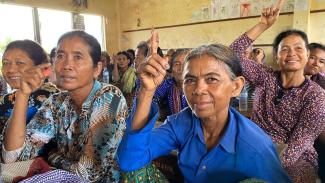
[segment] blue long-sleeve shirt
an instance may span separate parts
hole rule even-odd
[[[176,86],[176,82],[175,79],[171,78],[167,78],[169,79],[166,79],[160,84],[156,90],[154,97],[154,100],[160,103],[163,101],[167,101],[167,105],[168,115],[170,115],[174,114],[174,113],[173,109],[175,104],[173,98],[174,93],[173,88],[174,87]],[[182,90],[180,90],[179,93],[179,99],[180,103],[179,104],[181,109],[183,109],[188,106],[185,96]],[[137,78],[136,83],[136,89],[137,93],[139,91],[141,86],[141,82],[139,78]]]
[[[186,182],[237,182],[249,178],[256,178],[264,180],[268,182],[291,182],[283,169],[274,146],[270,138],[255,124],[240,114],[234,109],[230,107],[228,125],[226,130],[218,145],[208,151],[205,142],[200,119],[196,117],[189,107],[175,115],[169,116],[163,125],[158,128],[153,129],[158,113],[157,105],[153,103],[149,116],[149,122],[143,129],[136,131],[131,131],[131,123],[135,110],[135,106],[127,121],[127,129],[118,150],[118,161],[121,169],[126,172],[136,170],[146,165],[156,158],[168,154],[173,150],[177,149],[179,166]]]

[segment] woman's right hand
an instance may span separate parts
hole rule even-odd
[[[114,66],[115,65],[117,65],[118,60],[117,56],[118,57],[117,55],[113,54],[112,58]]]
[[[268,27],[270,27],[275,23],[279,16],[280,11],[284,3],[284,0],[277,0],[276,5],[268,8],[263,8],[261,15],[260,20],[261,23]]]
[[[49,63],[45,63],[47,64],[43,64],[35,66],[23,72],[21,76],[20,83],[20,87],[18,91],[22,94],[28,96],[33,92],[37,90],[44,82],[45,78],[49,75],[50,75],[51,64]]]
[[[151,41],[151,55],[145,62],[141,63],[139,67],[138,68],[138,75],[141,81],[141,89],[150,92],[154,92],[158,86],[162,83],[164,79],[166,74],[166,70],[169,69],[169,65],[167,59],[161,57],[157,54],[157,50],[159,42],[158,33],[154,30],[152,30]]]

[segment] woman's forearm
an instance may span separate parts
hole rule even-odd
[[[249,38],[254,41],[255,40],[266,30],[269,28],[268,26],[260,22],[258,23],[249,30],[246,33]]]
[[[114,64],[113,74],[113,78],[112,78],[114,82],[118,82],[120,78],[119,77],[119,73],[117,64]]]
[[[27,111],[29,95],[27,95],[23,94],[18,91],[17,90],[16,95],[14,109],[12,115],[8,121],[8,125],[5,132],[4,142],[4,146],[7,151],[12,151],[17,149],[23,146],[25,140],[26,128],[26,111]]]

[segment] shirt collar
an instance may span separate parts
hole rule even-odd
[[[96,93],[101,87],[101,83],[99,81],[95,80],[91,91],[90,92],[87,98],[84,102],[82,106],[82,109],[89,109],[91,104],[91,102],[93,98]]]
[[[227,128],[222,138],[221,139],[219,144],[229,153],[235,153],[236,138],[237,134],[237,125],[236,119],[234,116],[233,112],[230,110],[228,111],[229,115],[228,126],[225,128]]]
[[[227,128],[224,134],[219,143],[219,145],[229,153],[235,153],[236,140],[237,134],[237,120],[234,115],[230,108],[228,113],[229,115],[228,126],[225,128]],[[194,130],[195,135],[197,135],[200,141],[205,144],[205,142],[202,128],[200,119],[192,112],[193,119],[195,124],[195,132]]]

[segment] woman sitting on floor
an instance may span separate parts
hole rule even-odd
[[[245,82],[238,58],[229,48],[222,45],[210,45],[196,48],[189,53],[185,60],[183,72],[183,90],[189,106],[177,114],[168,117],[164,124],[157,128],[153,129],[158,113],[157,105],[152,100],[156,89],[163,82],[168,66],[167,60],[153,53],[147,62],[141,64],[138,72],[142,84],[131,114],[127,119],[127,130],[118,151],[118,160],[122,171],[129,172],[135,171],[150,164],[156,158],[168,154],[173,150],[178,150],[178,163],[186,182],[236,182],[250,178],[256,178],[272,182],[290,182],[282,167],[276,151],[271,139],[254,123],[229,106],[231,98],[238,96],[243,87]],[[152,46],[154,51],[157,44],[155,33]]]
[[[50,165],[56,168],[66,170],[77,175],[90,182],[119,182],[119,168],[114,158],[125,128],[125,119],[127,112],[127,108],[125,100],[120,90],[114,86],[107,84],[102,84],[96,80],[101,71],[101,62],[99,62],[101,52],[100,45],[94,37],[82,31],[73,31],[65,34],[59,39],[57,46],[57,51],[55,63],[55,70],[58,82],[61,88],[66,91],[53,95],[44,102],[42,106],[27,126],[25,122],[26,118],[26,110],[29,96],[42,85],[45,78],[43,70],[51,66],[48,64],[44,64],[33,67],[23,72],[21,76],[20,87],[16,94],[16,99],[13,114],[5,131],[3,158],[6,163],[31,159],[39,155],[40,150],[43,146],[51,141],[57,146],[50,151],[47,159]],[[56,176],[58,182],[65,177]]]
[[[273,44],[275,57],[280,70],[276,71],[271,68],[267,67],[245,58],[244,53],[245,49],[265,31],[272,26],[277,19],[281,6],[275,8],[268,8],[264,10],[258,23],[232,43],[231,47],[237,54],[240,58],[240,63],[243,68],[243,73],[245,77],[255,88],[255,98],[253,108],[252,120],[258,124],[272,139],[276,143],[284,147],[286,147],[280,157],[283,166],[294,183],[315,183],[317,176],[317,154],[313,146],[315,140],[325,128],[325,92],[320,86],[305,77],[304,70],[309,55],[307,35],[303,32],[298,30],[290,30],[284,31],[277,35]]]

